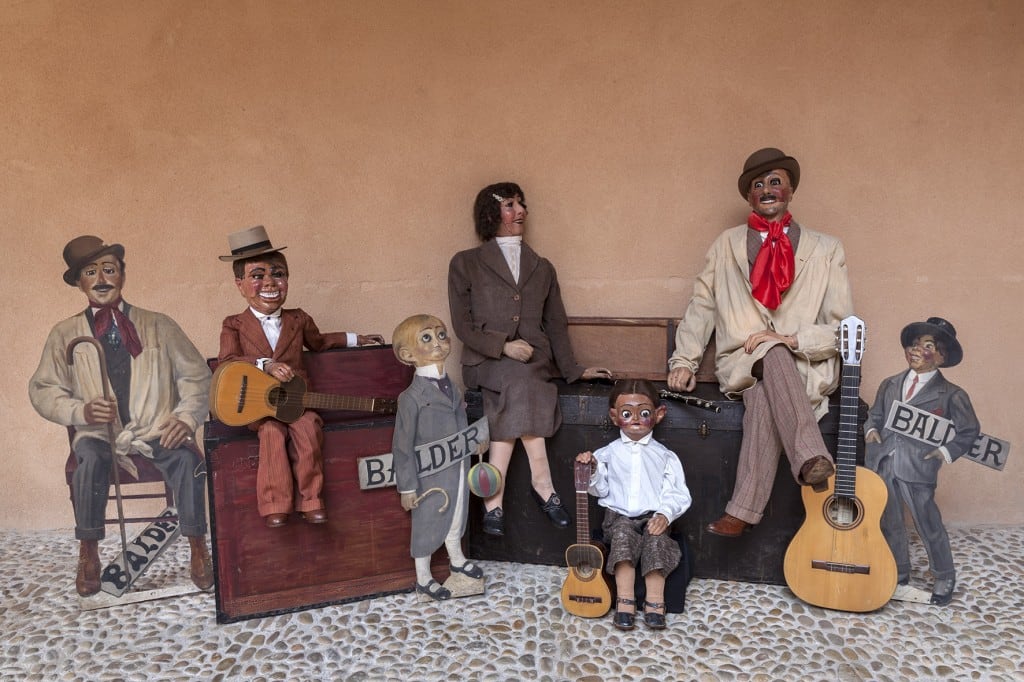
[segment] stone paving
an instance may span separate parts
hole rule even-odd
[[[78,549],[70,531],[0,531],[0,568],[4,577],[0,599],[0,679],[22,681],[81,680],[240,680],[429,682],[435,680],[511,681],[714,680],[760,681],[1024,680],[1024,527],[951,529],[951,538],[959,572],[954,601],[946,607],[894,601],[871,615],[836,612],[802,604],[785,587],[695,579],[688,590],[686,613],[668,615],[669,629],[657,633],[642,626],[625,634],[611,627],[610,617],[590,620],[573,617],[560,607],[559,592],[566,573],[562,568],[481,561],[487,575],[487,595],[436,603],[420,603],[412,593],[222,625],[216,624],[214,594],[200,593],[82,612],[72,581]],[[187,543],[180,539],[140,581],[139,590],[187,583]],[[117,551],[116,532],[101,545],[105,560]],[[927,590],[930,584],[921,568],[912,583]],[[915,566],[927,565],[918,542]]]

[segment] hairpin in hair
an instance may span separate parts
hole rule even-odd
[[[492,197],[499,202],[501,202],[505,201],[505,198],[500,196],[496,193],[492,193]]]

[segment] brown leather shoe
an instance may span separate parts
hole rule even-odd
[[[706,527],[706,530],[710,533],[724,537],[739,537],[752,525],[727,513],[725,513],[717,520]]]
[[[306,522],[313,524],[322,524],[328,521],[327,511],[322,508],[316,510],[305,512],[301,512],[301,515]]]
[[[78,594],[84,597],[96,594],[100,589],[100,578],[101,568],[98,553],[98,540],[80,540],[80,553],[77,570],[76,587]]]
[[[802,485],[811,485],[816,492],[823,492],[827,487],[827,481],[835,472],[835,468],[832,462],[826,456],[817,456],[804,463],[801,468],[800,477]]]
[[[207,590],[214,585],[214,576],[211,558],[206,547],[205,538],[201,536],[195,537],[188,537],[191,549],[190,572],[191,578],[194,584],[202,590]]]
[[[265,517],[265,523],[268,528],[278,528],[283,526],[287,523],[288,515],[283,513],[278,513],[274,514],[270,514]]]

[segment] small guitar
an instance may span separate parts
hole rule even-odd
[[[784,559],[784,573],[787,584],[796,596],[807,603],[831,609],[855,612],[873,611],[885,605],[896,591],[897,569],[892,553],[880,529],[880,519],[887,500],[887,487],[877,474],[856,464],[858,433],[857,423],[860,379],[860,363],[864,347],[864,322],[852,315],[841,322],[839,333],[839,348],[843,361],[839,428],[835,475],[829,479],[827,491],[815,493],[809,485],[801,488],[807,518],[789,545]]]
[[[389,414],[394,414],[398,408],[396,399],[353,397],[307,392],[305,380],[297,376],[285,383],[274,379],[250,363],[239,361],[231,361],[219,365],[213,375],[210,391],[210,408],[214,418],[229,426],[242,426],[266,417],[272,417],[287,423],[297,420],[307,408],[331,410],[348,410]]]
[[[590,529],[588,514],[588,489],[591,473],[590,463],[575,462],[574,472],[577,521],[577,542],[569,547],[566,552],[566,561],[569,571],[561,591],[561,597],[563,608],[574,615],[587,618],[603,617],[611,608],[611,593],[603,572],[605,558],[601,548],[589,540]]]

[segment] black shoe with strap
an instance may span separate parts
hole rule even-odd
[[[531,489],[532,494],[544,513],[548,516],[549,520],[558,528],[567,528],[571,523],[571,518],[568,512],[563,505],[558,494],[553,492],[545,502],[537,492]]]
[[[618,605],[633,606],[635,610],[636,599],[616,598],[616,610],[613,617],[613,624],[617,629],[624,630],[631,630],[635,628],[635,612],[631,613],[618,610]]]

